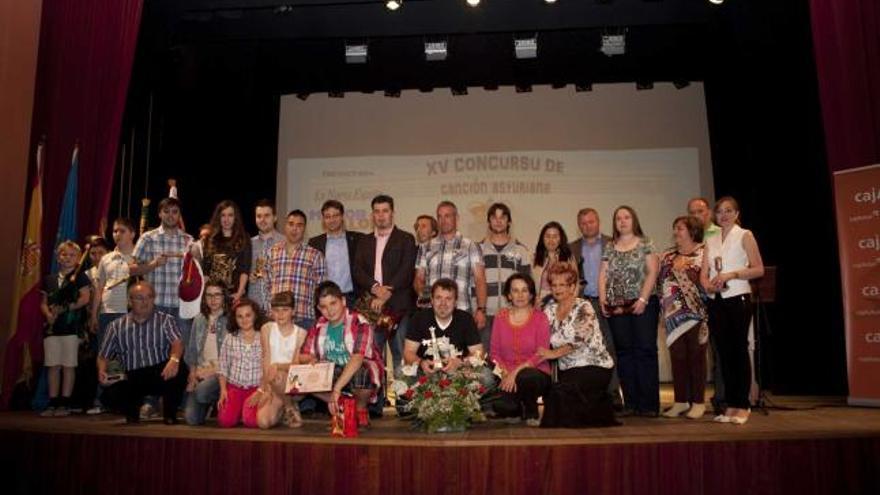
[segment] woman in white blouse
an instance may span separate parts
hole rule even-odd
[[[751,365],[748,348],[748,333],[752,315],[751,290],[749,280],[762,277],[765,271],[757,243],[752,233],[739,225],[740,207],[733,197],[723,197],[716,202],[715,211],[717,222],[721,228],[721,235],[712,236],[707,240],[701,273],[701,282],[710,297],[708,305],[710,331],[715,335],[720,359],[728,408],[722,414],[715,417],[715,421],[724,423],[745,424],[750,414],[749,392],[751,384]]]

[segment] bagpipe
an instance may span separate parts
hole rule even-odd
[[[84,323],[85,317],[85,312],[80,310],[69,310],[69,306],[77,302],[79,298],[79,288],[75,283],[77,278],[84,268],[91,246],[87,244],[77,265],[69,274],[65,276],[57,288],[47,293],[47,302],[50,308],[58,308],[56,318],[53,324],[46,323],[45,328],[46,334],[52,335],[52,331],[55,325],[61,322],[67,327],[75,326]]]

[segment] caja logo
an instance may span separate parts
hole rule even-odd
[[[876,234],[872,237],[870,237],[859,239],[857,244],[859,249],[866,250],[873,250],[880,251],[880,234]]]
[[[876,297],[880,296],[880,287],[874,286],[866,286],[861,289],[861,294],[865,297]]]
[[[880,189],[873,187],[869,190],[855,193],[854,200],[858,203],[869,203],[874,204],[880,201]]]
[[[880,332],[871,332],[866,334],[865,335],[865,339],[867,343],[872,344],[880,344]]]

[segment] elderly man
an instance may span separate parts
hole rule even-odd
[[[187,372],[185,364],[181,362],[184,349],[175,316],[157,310],[155,305],[156,293],[148,282],[142,281],[134,284],[129,288],[128,297],[131,309],[129,313],[113,322],[108,326],[100,348],[97,364],[99,381],[104,385],[109,385],[119,378],[108,376],[107,368],[109,360],[115,358],[122,362],[127,377],[112,386],[128,424],[139,422],[139,410],[146,394],[162,395],[164,423],[177,424],[176,414],[186,383]]]

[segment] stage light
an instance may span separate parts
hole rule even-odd
[[[690,82],[686,80],[675,80],[674,79],[673,84],[676,89],[682,89],[689,86]]]
[[[441,61],[446,60],[448,53],[448,46],[446,41],[426,41],[424,44],[424,50],[426,61]]]
[[[557,0],[545,0],[543,1],[547,4],[552,4],[556,3]]]
[[[368,47],[367,43],[351,44],[346,43],[345,48],[345,55],[346,63],[351,64],[363,64],[367,62],[368,52]]]
[[[466,95],[468,94],[468,90],[466,86],[452,86],[450,89],[453,96],[461,96]]]
[[[578,92],[587,92],[592,91],[592,83],[586,82],[582,82],[580,83],[576,83],[575,86],[575,91]]]
[[[515,92],[518,93],[531,93],[532,91],[532,85],[530,84],[519,84],[515,85]]]
[[[385,4],[386,8],[391,11],[395,11],[401,7],[403,2],[403,0],[388,0]]]
[[[640,91],[643,90],[649,90],[653,89],[654,85],[653,82],[647,81],[637,81],[636,84],[636,89]]]
[[[709,2],[715,5],[719,5],[723,4],[724,0],[709,0]]]
[[[399,98],[402,92],[398,89],[389,89],[384,91],[384,96],[392,98]]]
[[[614,35],[602,35],[601,40],[601,46],[600,51],[606,55],[606,56],[621,55],[625,53],[626,40],[624,34],[616,34]]]
[[[537,57],[538,44],[537,41],[537,34],[529,37],[514,39],[515,58],[520,59],[529,59]]]
[[[332,91],[328,92],[328,97],[331,98],[344,98],[344,92],[342,91],[334,90],[336,91]]]
[[[474,7],[478,6],[480,4],[480,0],[466,0],[466,2],[469,6]]]

